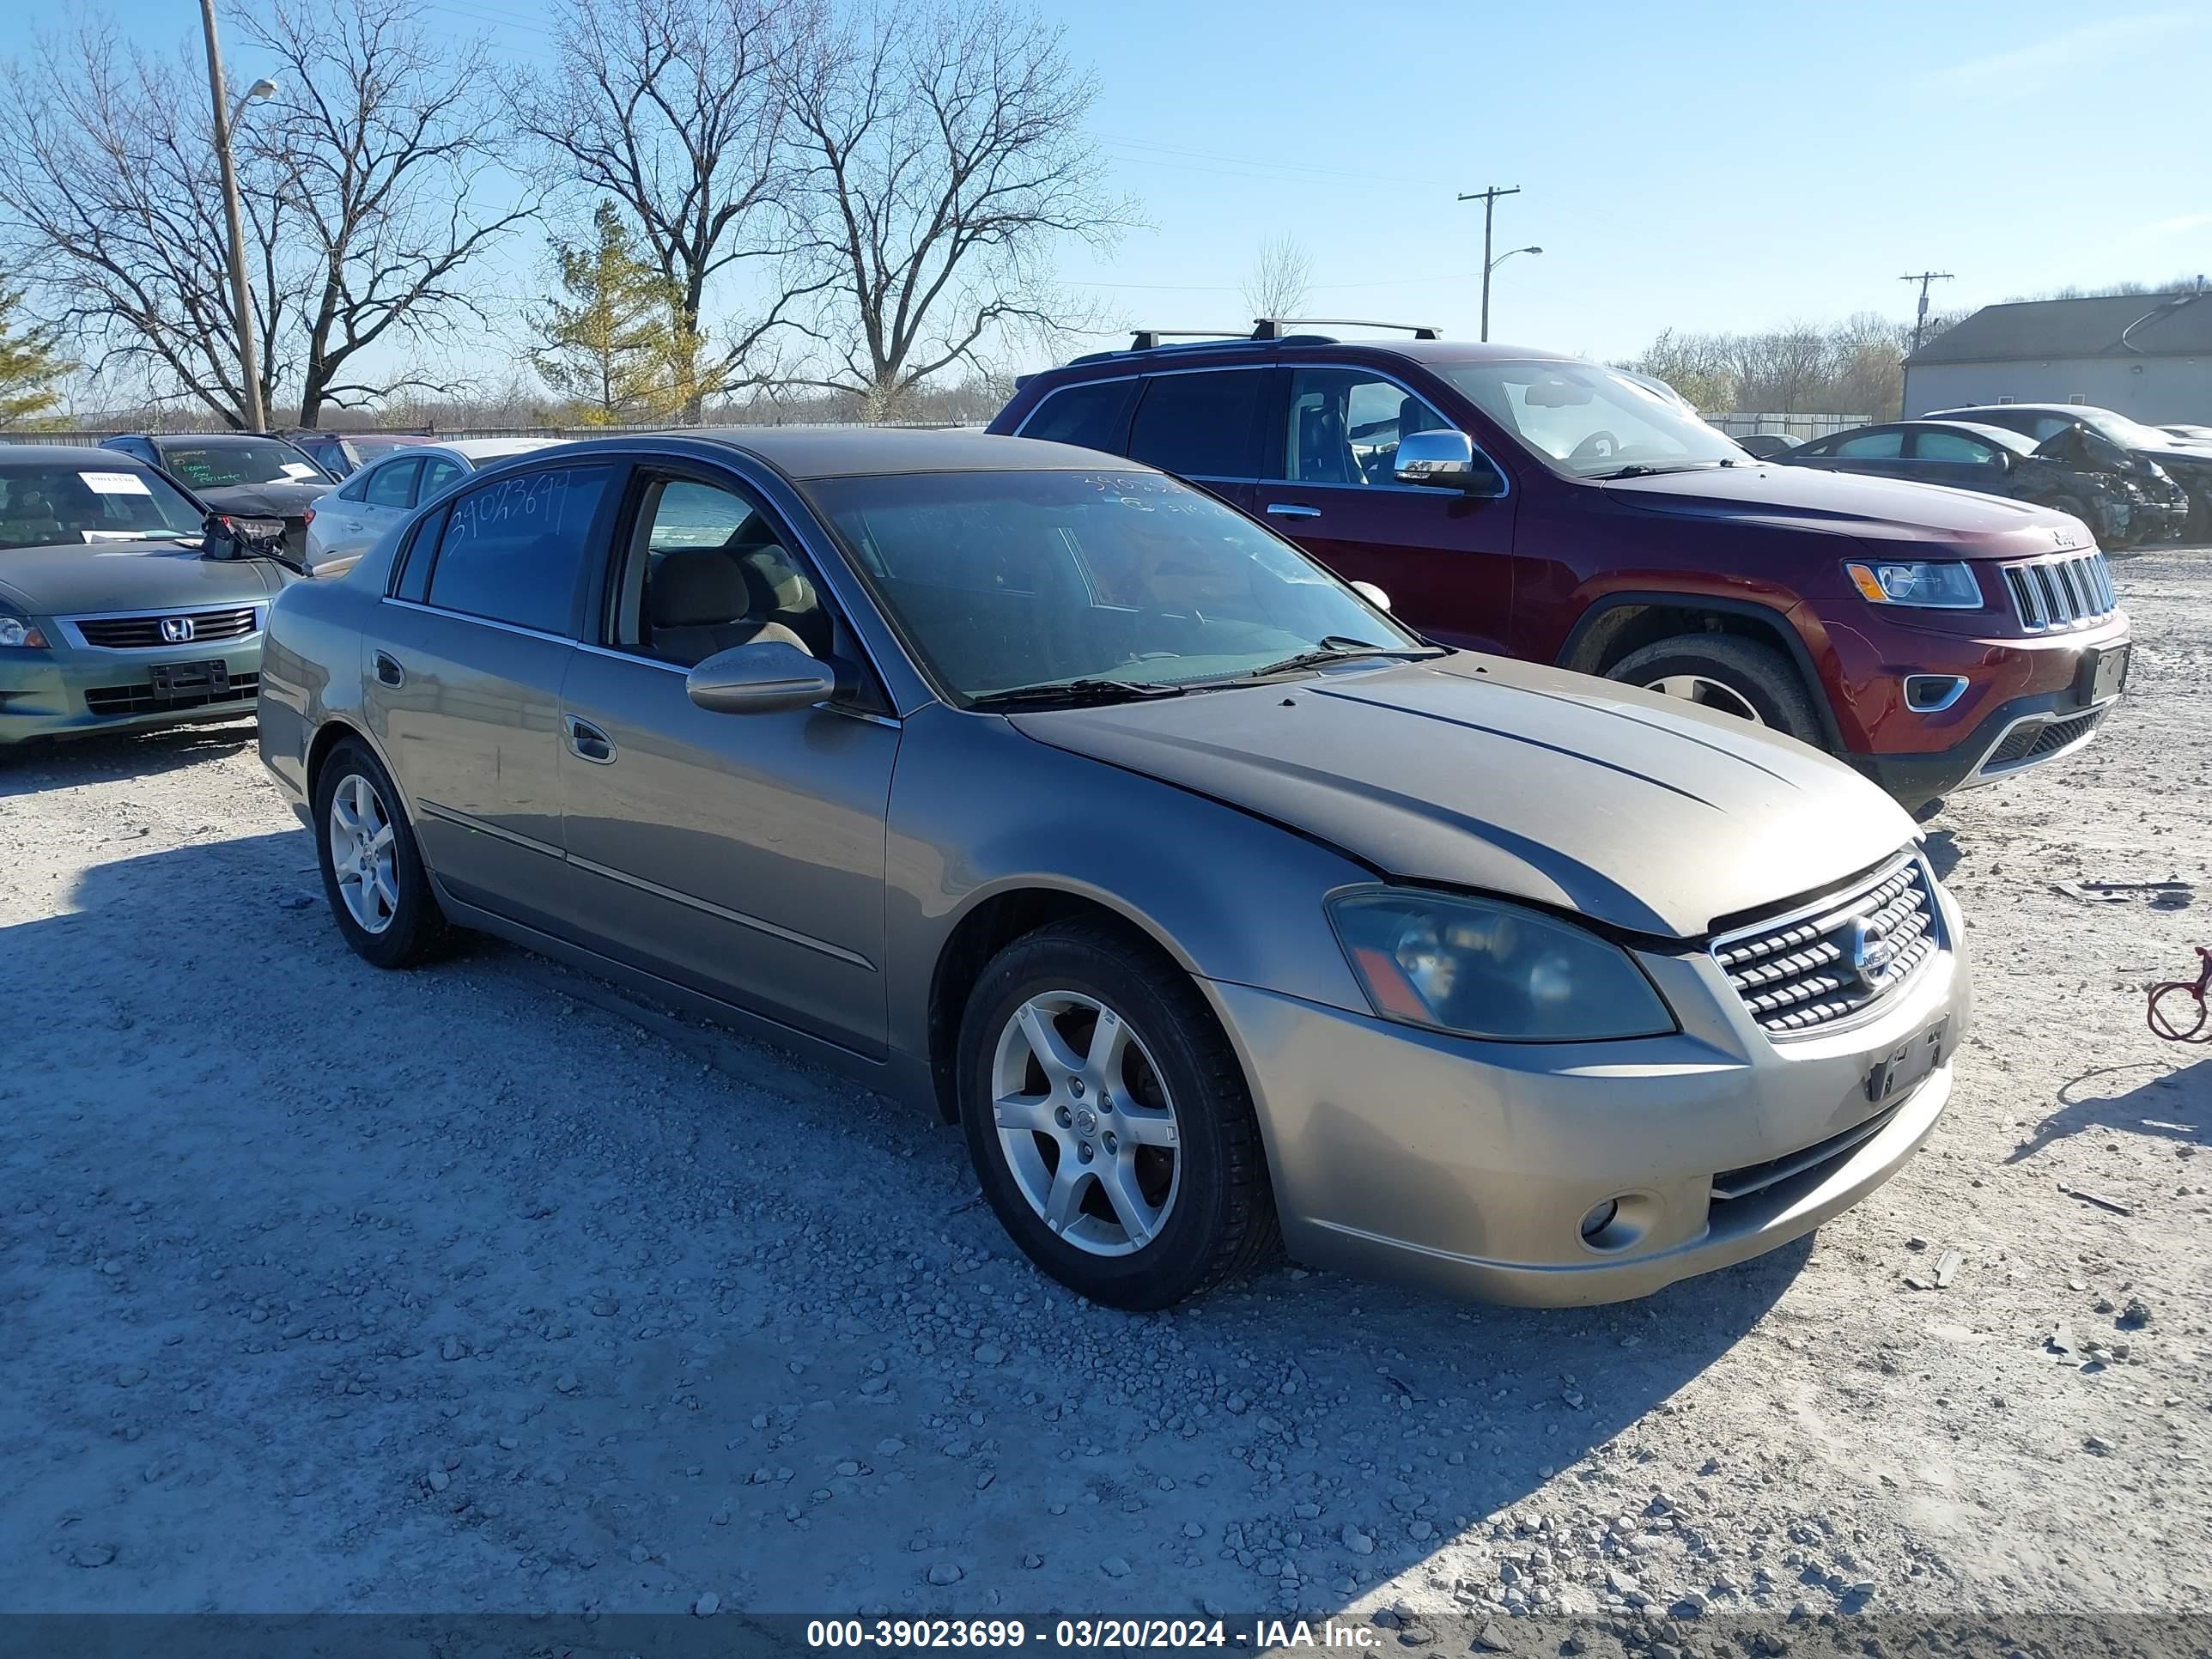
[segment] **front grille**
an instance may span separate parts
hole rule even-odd
[[[2014,727],[2000,743],[1983,763],[1984,771],[2014,766],[2048,757],[2091,735],[2106,711],[2098,709],[2068,719]]]
[[[2092,552],[2002,567],[2007,588],[2022,626],[2033,633],[2068,627],[2106,617],[2118,609],[2117,597],[2103,554]]]
[[[89,646],[109,649],[141,649],[162,648],[176,645],[226,641],[248,637],[258,630],[258,607],[142,616],[73,617],[67,619]],[[164,622],[189,622],[191,629],[190,639],[173,641],[163,636]]]
[[[229,676],[224,686],[176,691],[161,696],[152,684],[88,689],[85,696],[88,710],[97,716],[110,717],[183,710],[217,704],[253,703],[258,691],[258,674],[250,672]]]
[[[1712,1178],[1711,1197],[1715,1203],[1735,1200],[1751,1196],[1801,1176],[1823,1170],[1881,1132],[1895,1115],[1900,1107],[1892,1106],[1863,1122],[1808,1147],[1759,1164],[1720,1172]]]
[[[1905,987],[1942,949],[1931,878],[1917,854],[1908,854],[1880,872],[1814,904],[1715,940],[1711,954],[1761,1029],[1774,1037],[1808,1034],[1855,1017]]]

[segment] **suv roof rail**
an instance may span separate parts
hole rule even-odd
[[[1437,340],[1443,338],[1442,330],[1435,325],[1352,319],[1256,318],[1251,337],[1255,340],[1275,340],[1285,337],[1285,331],[1295,327],[1325,326],[1350,326],[1408,331],[1418,340]]]
[[[1165,330],[1145,329],[1133,331],[1131,346],[1084,354],[1069,360],[1069,366],[1108,361],[1129,353],[1157,351],[1199,351],[1237,347],[1249,347],[1256,342],[1274,344],[1328,345],[1340,343],[1334,337],[1323,335],[1300,335],[1276,337],[1221,330]]]

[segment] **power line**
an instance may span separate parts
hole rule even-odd
[[[1918,301],[1911,351],[1907,356],[1917,356],[1922,344],[1929,313],[1930,284],[1936,280],[1955,280],[1952,273],[1929,270],[1902,276],[1899,280],[1919,284]],[[1901,386],[1900,393],[1899,418],[1903,418],[1905,411],[1905,395]]]

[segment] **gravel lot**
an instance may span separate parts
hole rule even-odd
[[[1129,1317],[1078,1304],[1016,1257],[975,1192],[957,1136],[765,1049],[629,1005],[606,987],[492,944],[416,975],[377,974],[349,954],[322,906],[307,839],[264,780],[246,726],[82,745],[0,763],[0,1610],[1119,1611],[1664,1609],[1692,1593],[1722,1614],[2212,1609],[2211,1062],[2146,1033],[2141,986],[2185,971],[2211,933],[2212,552],[2138,557],[2117,566],[2139,641],[2130,695],[2098,744],[2069,763],[1957,801],[1932,838],[1972,924],[1979,1009],[1952,1109],[1928,1150],[1875,1199],[1795,1248],[1632,1305],[1564,1314],[1468,1308],[1290,1267],[1171,1316]],[[2087,902],[2054,882],[2193,882],[2191,903]]]

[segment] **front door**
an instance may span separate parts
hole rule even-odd
[[[507,477],[459,497],[415,539],[397,596],[384,602],[375,636],[364,641],[362,669],[371,721],[409,804],[426,862],[456,897],[538,927],[558,927],[562,898],[560,690],[574,651],[584,576],[603,544],[623,468],[601,464],[547,467]]]
[[[1452,425],[1419,396],[1370,369],[1308,368],[1289,370],[1281,418],[1271,423],[1271,445],[1253,501],[1259,515],[1347,580],[1369,580],[1389,593],[1395,615],[1419,631],[1453,647],[1504,652],[1511,604],[1514,499],[1474,497],[1450,489],[1398,483],[1394,476],[1399,436]]]
[[[860,656],[796,544],[739,481],[721,474],[671,472],[639,477],[613,558],[595,645],[576,653],[562,693],[561,767],[573,910],[579,926],[612,956],[866,1054],[883,1053],[887,1017],[883,977],[886,811],[900,732],[867,690],[847,705],[738,714],[708,712],[689,700],[685,672],[708,655],[763,634],[823,656]]]

